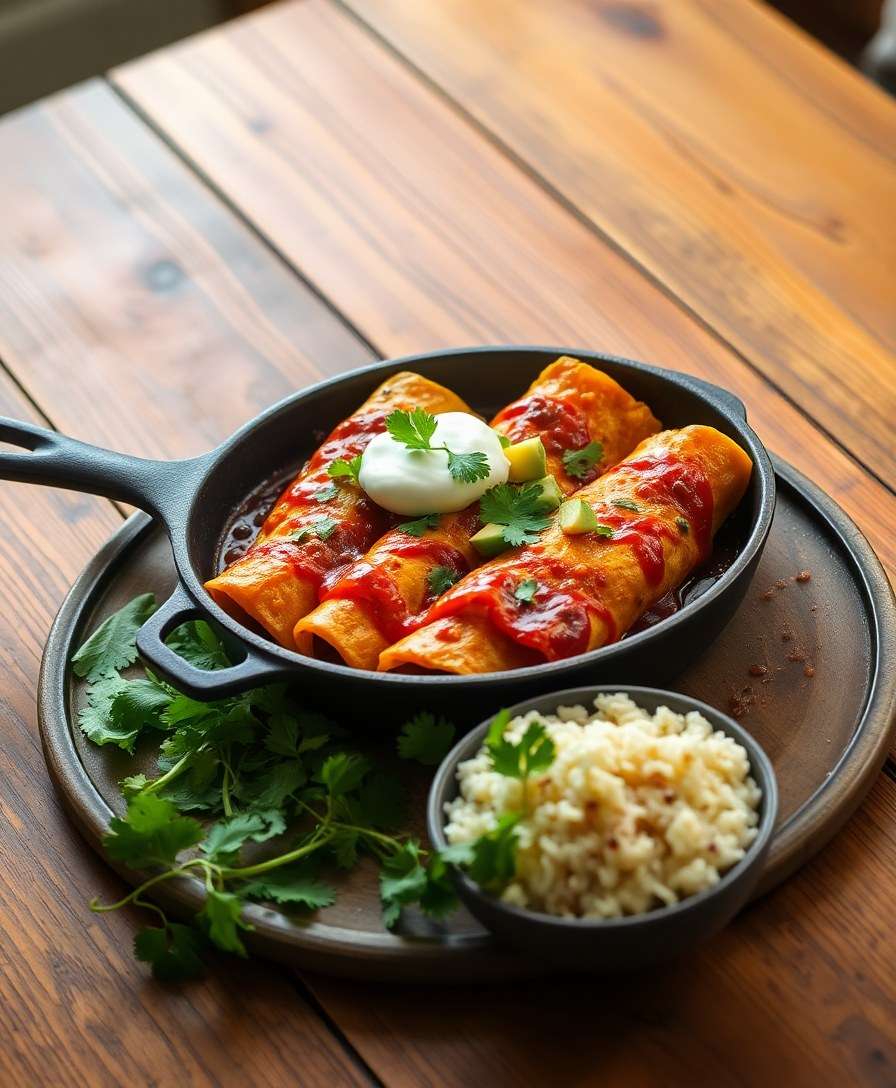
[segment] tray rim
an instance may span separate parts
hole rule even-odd
[[[864,709],[855,731],[828,776],[776,832],[754,899],[765,894],[803,865],[839,831],[865,797],[885,761],[896,730],[896,669],[886,670],[887,659],[896,665],[896,600],[886,574],[866,538],[840,506],[800,472],[772,454],[776,475],[841,543],[858,584],[869,621],[874,673]],[[503,951],[487,933],[445,934],[441,940],[350,929],[315,920],[301,926],[276,911],[250,903],[245,914],[255,927],[246,940],[255,953],[295,966],[349,977],[413,981],[430,970],[439,972],[431,981],[465,982],[532,975],[546,970]],[[109,864],[100,842],[112,812],[90,778],[75,748],[69,716],[69,681],[68,648],[83,613],[105,591],[123,557],[161,524],[139,511],[126,519],[86,565],[65,597],[50,630],[42,659],[38,690],[39,729],[45,760],[60,800],[87,843]],[[165,884],[156,898],[174,913],[198,910],[203,900],[201,881],[186,878]],[[130,886],[138,882],[141,875],[122,866],[110,865]]]

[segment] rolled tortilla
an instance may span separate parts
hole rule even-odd
[[[314,637],[328,644],[349,666],[376,670],[381,652],[417,627],[431,604],[451,579],[456,580],[478,565],[480,559],[469,538],[480,527],[477,503],[461,513],[443,515],[435,526],[416,539],[395,528],[378,540],[362,559],[345,570],[340,579],[322,592],[322,603],[297,623],[293,638],[302,652],[311,652]],[[523,396],[498,413],[491,426],[515,442],[539,435],[547,451],[548,473],[554,475],[563,493],[569,494],[613,464],[661,426],[647,406],[635,399],[603,372],[570,357],[560,357],[541,372]],[[568,473],[562,455],[582,448],[598,442],[601,453],[581,478]]]
[[[382,383],[350,418],[340,422],[281,495],[246,554],[204,585],[223,608],[240,619],[248,615],[284,647],[297,649],[293,634],[297,621],[317,605],[322,584],[362,555],[396,519],[370,501],[357,486],[343,478],[333,479],[327,473],[331,463],[361,454],[373,436],[385,430],[386,415],[397,409],[408,410],[418,406],[434,414],[471,409],[451,391],[417,374],[402,371]]]
[[[616,467],[576,494],[593,508],[601,529],[581,535],[565,535],[555,520],[536,543],[498,557],[461,580],[431,607],[425,624],[380,655],[380,670],[408,668],[467,674],[507,670],[528,664],[569,657],[617,641],[658,600],[674,589],[709,555],[714,534],[742,499],[753,469],[749,456],[731,439],[709,426],[692,426],[651,436]],[[513,591],[526,579],[534,579],[538,585],[531,601],[519,601]]]

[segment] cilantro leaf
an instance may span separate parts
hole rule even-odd
[[[299,760],[292,760],[277,763],[254,779],[249,787],[241,788],[239,795],[242,802],[250,802],[255,809],[279,809],[289,797],[307,781],[307,775],[303,763]]]
[[[459,902],[445,860],[438,854],[431,858],[426,871],[427,880],[426,887],[420,895],[419,904],[424,913],[433,918],[441,919],[456,909]]]
[[[430,570],[427,576],[427,582],[431,593],[436,597],[440,596],[453,586],[459,579],[461,575],[450,567],[439,565]]]
[[[92,682],[110,677],[136,660],[136,633],[155,610],[155,599],[153,594],[145,594],[135,598],[107,618],[73,655],[71,662],[75,674]]]
[[[142,791],[149,783],[149,780],[146,775],[142,773],[126,777],[120,780],[119,785],[125,798],[127,799]]]
[[[309,910],[317,910],[331,905],[336,899],[335,889],[317,878],[315,871],[310,865],[294,864],[272,870],[244,884],[239,890],[241,895],[252,899],[272,901],[281,905],[299,907]]]
[[[515,876],[517,839],[516,826],[523,815],[518,812],[506,812],[499,817],[496,828],[479,837],[472,845],[471,859],[463,866],[471,878],[486,891],[499,892]]]
[[[329,756],[322,766],[318,776],[319,780],[326,787],[329,794],[334,797],[340,796],[358,787],[371,768],[369,760],[359,754],[341,752],[336,754]]]
[[[676,525],[682,534],[687,535],[690,530],[689,522],[685,519],[681,517],[676,517],[675,522]]]
[[[87,692],[87,704],[79,711],[78,720],[82,732],[96,745],[115,745],[131,753],[140,728],[113,722],[111,709],[114,701],[127,685],[127,681],[117,675],[113,675],[91,684]]]
[[[409,840],[381,862],[379,882],[384,924],[389,929],[398,921],[402,905],[417,901],[425,893],[427,886],[427,874],[421,863],[419,844],[414,840]]]
[[[245,958],[247,953],[238,932],[240,930],[252,930],[252,926],[242,920],[242,900],[235,894],[208,888],[205,905],[197,916],[198,920],[206,926],[209,937],[215,945],[224,950],[233,952]]]
[[[612,527],[605,524],[598,524],[593,531],[595,534],[603,538],[612,538],[614,535],[614,530]]]
[[[418,519],[400,524],[397,527],[400,531],[415,537],[421,537],[426,530],[435,528],[438,526],[440,515],[434,513],[425,515]]]
[[[153,976],[164,982],[179,982],[200,977],[204,970],[204,964],[200,955],[203,945],[202,935],[191,927],[176,923],[168,923],[163,927],[150,927],[139,930],[134,939],[134,955],[139,960],[151,964]]]
[[[513,548],[536,541],[540,532],[550,524],[550,518],[544,515],[541,487],[536,484],[526,484],[516,487],[506,484],[499,484],[484,493],[480,501],[480,519],[483,524],[495,523],[503,526],[503,537]]]
[[[290,539],[301,542],[313,536],[326,541],[339,526],[339,522],[328,516],[321,516],[316,518],[308,525],[291,535]]]
[[[640,512],[641,508],[637,503],[631,500],[622,498],[624,499],[617,499],[611,500],[611,504],[617,507],[635,512]]]
[[[514,743],[503,737],[503,728],[497,729],[496,724],[503,720],[503,711],[493,721],[486,739],[486,747],[491,757],[495,772],[509,777],[525,780],[531,773],[543,770],[550,766],[555,756],[555,745],[548,735],[544,725],[539,722],[531,722],[519,742]]]
[[[154,679],[147,677],[128,681],[112,699],[109,709],[111,723],[118,728],[134,731],[135,735],[146,725],[158,729],[166,729],[162,716],[173,698],[170,690]]]
[[[340,492],[336,485],[331,483],[323,486],[313,494],[312,498],[315,502],[322,503],[328,501],[333,498]]]
[[[230,663],[220,639],[208,623],[202,620],[194,620],[181,625],[166,638],[166,645],[195,667],[208,671],[228,667]]]
[[[387,417],[385,422],[388,433],[397,441],[404,444],[407,448],[425,450],[430,449],[430,441],[435,431],[437,423],[435,416],[418,407],[411,411],[395,410]]]
[[[460,454],[448,450],[448,468],[452,479],[462,482],[474,482],[488,477],[491,471],[487,455],[480,451]]]
[[[421,712],[403,725],[397,743],[398,753],[401,758],[416,761],[426,766],[437,766],[451,748],[455,734],[455,725],[443,718],[436,718],[431,712]]]
[[[230,864],[246,840],[263,831],[265,827],[265,820],[257,813],[247,812],[235,815],[231,819],[217,823],[211,827],[201,848],[209,860],[223,864]]]
[[[600,442],[592,441],[582,448],[577,450],[566,450],[561,457],[567,474],[575,478],[581,479],[588,475],[591,470],[603,458],[603,448]]]
[[[346,477],[357,483],[362,461],[362,454],[359,454],[349,460],[343,459],[336,460],[329,465],[327,471],[329,476],[335,478]]]
[[[537,580],[533,578],[527,578],[520,582],[516,587],[513,594],[515,599],[522,603],[532,603],[535,593],[539,587]]]
[[[157,865],[171,865],[181,851],[199,842],[204,836],[202,825],[192,818],[180,816],[172,803],[153,794],[141,793],[129,799],[126,818],[113,817],[110,821],[108,833],[103,837],[103,845],[111,858],[136,869]]]

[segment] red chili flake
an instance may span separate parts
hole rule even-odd
[[[664,801],[668,804],[670,804],[674,802],[676,798],[676,795],[674,791],[666,791],[663,796]]]
[[[793,650],[787,656],[787,660],[793,662],[801,662],[805,660],[805,655],[798,650]]]
[[[740,718],[748,714],[751,707],[755,705],[756,699],[755,694],[750,686],[745,686],[741,691],[731,696],[729,700],[729,708],[733,717]]]
[[[752,664],[749,668],[749,675],[756,677],[763,677],[767,675],[769,670],[766,666],[759,664]]]
[[[769,601],[773,598],[775,589],[771,588],[760,594],[760,599],[763,601]]]
[[[800,583],[806,583],[811,581],[812,576],[810,570],[803,570],[796,575],[795,580]]]
[[[793,635],[790,631],[785,631],[781,633],[781,638],[783,642],[789,642],[793,640]]]
[[[783,589],[787,588],[787,581],[782,578],[775,581],[775,587],[779,589]]]
[[[809,664],[806,664],[803,671],[805,676],[810,678],[815,676],[815,667]]]
[[[607,841],[607,845],[609,849],[614,850],[618,849],[618,840],[614,837],[610,837]]]

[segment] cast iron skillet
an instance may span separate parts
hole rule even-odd
[[[607,679],[618,682],[648,678],[653,682],[676,674],[720,632],[744,596],[769,532],[775,504],[775,475],[766,451],[746,421],[745,406],[732,394],[690,376],[594,352],[544,347],[484,347],[440,351],[372,365],[323,382],[290,397],[260,414],[215,450],[196,458],[165,463],[114,453],[16,420],[0,420],[0,440],[32,452],[0,452],[0,478],[65,487],[130,502],[162,520],[168,530],[180,583],[138,634],[138,650],[151,667],[181,690],[201,700],[220,697],[288,678],[301,684],[306,695],[343,714],[356,712],[386,720],[411,708],[430,707],[474,722],[498,691],[504,705],[552,689]],[[450,388],[486,416],[521,394],[543,367],[563,353],[593,363],[650,406],[666,427],[708,423],[731,437],[749,452],[755,466],[750,486],[736,516],[740,542],[738,558],[702,596],[656,626],[610,646],[573,658],[503,673],[471,676],[379,674],[308,658],[282,648],[243,626],[223,611],[202,588],[212,573],[218,546],[232,512],[265,479],[303,462],[335,424],[353,412],[382,380],[401,370],[413,370]],[[165,645],[164,638],[186,620],[203,617],[214,621],[235,663],[222,671],[202,671],[188,664]]]

